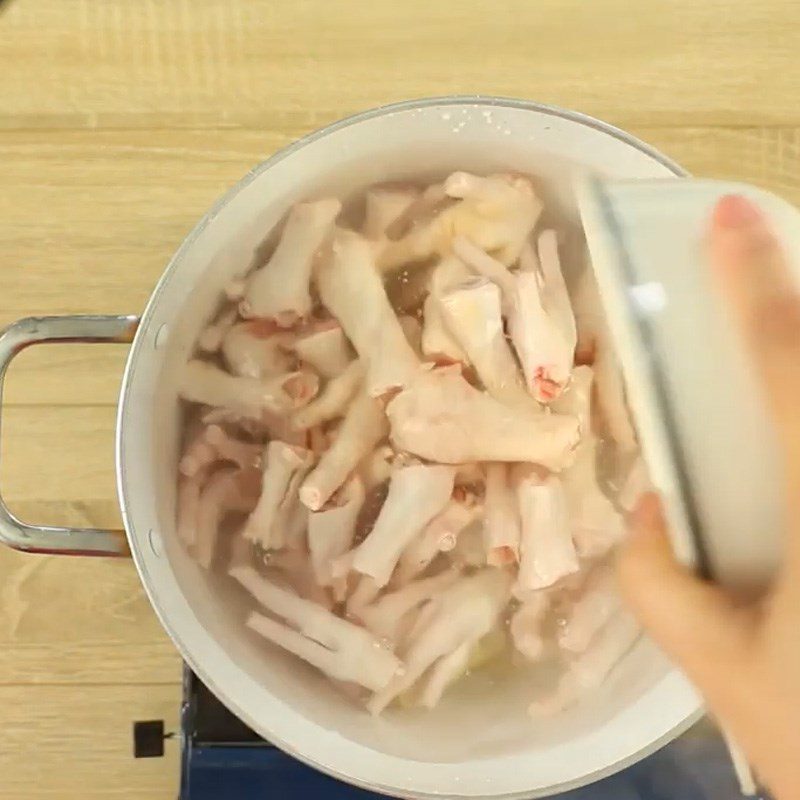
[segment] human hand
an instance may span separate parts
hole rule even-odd
[[[678,563],[672,553],[658,496],[645,495],[631,517],[631,537],[618,562],[623,594],[655,641],[680,665],[706,698],[707,704],[743,748],[759,776],[780,800],[800,799],[800,297],[781,250],[759,210],[741,196],[727,196],[718,203],[713,216],[709,240],[710,259],[720,290],[731,308],[769,402],[783,451],[788,525],[783,565],[769,593],[757,600],[745,600],[700,579]]]

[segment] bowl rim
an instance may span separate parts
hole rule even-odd
[[[156,597],[154,580],[148,568],[149,554],[145,552],[144,536],[136,535],[132,517],[133,501],[127,476],[126,461],[125,423],[131,400],[131,390],[139,356],[152,338],[151,323],[163,290],[187,252],[225,206],[246,187],[266,171],[310,144],[342,130],[376,118],[419,109],[455,106],[506,108],[533,112],[566,120],[607,135],[646,155],[677,177],[685,177],[690,174],[674,161],[628,132],[586,114],[553,105],[509,97],[486,95],[448,95],[419,98],[382,105],[350,115],[311,132],[288,144],[257,164],[219,198],[199,220],[177,249],[153,289],[141,317],[141,321],[129,353],[122,380],[117,415],[115,445],[117,490],[123,520],[132,556],[151,606],[185,662],[216,696],[253,729],[265,728],[248,709],[234,702],[197,659],[177,631],[163,602]],[[656,751],[688,729],[704,714],[698,699],[694,711],[678,719],[666,733],[622,759],[580,777],[542,788],[487,795],[495,800],[517,800],[545,796],[581,787],[618,772]],[[439,791],[399,790],[389,785],[371,782],[342,772],[314,760],[276,736],[270,735],[270,742],[306,765],[331,777],[366,790],[396,797],[431,800],[444,797]],[[447,793],[446,797],[475,799],[480,796],[473,793],[461,795]],[[677,686],[688,696],[688,690],[682,677]],[[677,677],[673,671],[662,682]]]

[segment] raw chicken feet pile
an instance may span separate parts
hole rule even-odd
[[[204,329],[179,381],[186,421],[178,484],[177,534],[201,567],[226,572],[253,600],[244,626],[323,672],[340,689],[375,715],[394,703],[434,708],[452,684],[487,660],[502,658],[525,665],[556,661],[561,679],[545,691],[531,687],[531,712],[555,713],[597,687],[634,642],[639,631],[620,605],[608,561],[624,530],[622,511],[644,476],[617,366],[599,308],[591,272],[561,272],[559,234],[541,224],[542,205],[529,178],[515,173],[478,176],[459,171],[434,185],[387,184],[371,187],[352,208],[331,197],[297,203],[288,213],[267,263],[228,285],[215,318]],[[604,453],[611,464],[630,463],[629,479],[601,476]]]

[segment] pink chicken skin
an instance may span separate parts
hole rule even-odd
[[[629,508],[648,483],[625,402],[624,390],[590,271],[577,281],[570,299],[561,268],[557,233],[539,224],[542,205],[526,175],[454,173],[427,186],[385,182],[365,188],[363,195],[296,202],[269,243],[277,242],[267,262],[248,272],[244,263],[224,288],[176,381],[186,423],[177,464],[176,534],[200,569],[221,571],[246,590],[240,623],[269,660],[277,647],[325,675],[335,690],[366,712],[381,714],[391,703],[432,710],[461,676],[496,658],[530,674],[531,714],[557,713],[596,689],[632,645],[639,631],[622,611],[608,564],[625,528],[619,508]],[[556,691],[545,695],[537,686],[539,661],[560,668]]]
[[[471,268],[497,285],[502,292],[512,341],[521,363],[529,391],[538,402],[549,403],[562,392],[568,381],[577,339],[576,326],[565,282],[560,267],[555,232],[548,230],[539,235],[537,257],[528,259],[527,268],[512,272],[501,262],[493,258],[464,236],[454,239],[454,252]]]
[[[254,273],[248,282],[244,298],[240,304],[240,311],[245,318],[256,317],[274,320],[282,327],[290,327],[300,320],[310,315],[312,307],[310,284],[315,254],[332,231],[335,220],[341,209],[341,203],[334,198],[296,204],[289,214],[276,249],[266,265]]]
[[[447,207],[426,224],[415,227],[404,237],[396,241],[388,241],[380,254],[378,262],[382,270],[393,270],[406,263],[421,261],[436,254],[447,255],[451,250],[453,238],[459,235],[467,236],[484,250],[497,252],[502,263],[511,264],[516,260],[527,237],[532,230],[541,212],[541,205],[528,179],[501,175],[481,177],[462,172],[451,175],[444,183],[444,195],[459,201]]]
[[[518,274],[514,309],[510,322],[511,335],[517,349],[529,387],[537,400],[544,403],[551,402],[562,392],[568,381],[577,339],[576,325],[560,265],[555,231],[548,230],[539,235],[538,246],[540,273],[522,272]]]
[[[391,438],[396,447],[432,461],[455,464],[474,461],[515,461],[537,463],[554,470],[560,470],[570,463],[579,440],[579,424],[577,418],[553,414],[545,416],[533,408],[506,405],[470,385],[461,375],[460,370],[441,369],[420,372],[412,384],[396,396],[388,405],[386,411],[391,427]]]

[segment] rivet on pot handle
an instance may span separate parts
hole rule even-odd
[[[25,348],[39,343],[131,343],[139,323],[138,317],[132,316],[87,316],[33,317],[20,320],[0,333],[0,401],[6,371],[12,360]],[[109,530],[51,527],[31,525],[18,520],[8,509],[0,494],[0,542],[16,549],[30,552],[72,555],[129,556],[126,536],[124,530]]]

